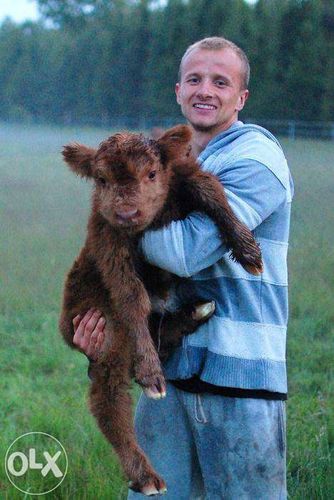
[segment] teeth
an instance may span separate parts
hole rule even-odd
[[[206,104],[194,104],[194,107],[201,109],[205,109],[214,110],[215,108],[215,106]]]

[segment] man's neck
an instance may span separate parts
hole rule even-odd
[[[192,154],[193,154],[196,159],[205,148],[212,138],[212,137],[207,134],[202,133],[194,131],[193,130],[192,142],[191,140],[192,150]]]
[[[196,130],[192,127],[192,139],[191,143],[192,147],[192,153],[196,159],[211,140],[219,134],[225,131],[233,125],[238,119],[238,118],[228,125],[228,126],[220,128],[214,131],[204,131]]]

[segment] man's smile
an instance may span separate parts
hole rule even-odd
[[[209,110],[213,110],[217,109],[217,107],[211,104],[197,103],[196,102],[193,106],[194,108],[199,109]]]

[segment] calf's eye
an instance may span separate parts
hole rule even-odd
[[[156,176],[156,171],[154,171],[156,170],[152,171],[148,174],[148,178],[151,180],[154,180]]]
[[[105,186],[106,184],[106,180],[102,177],[98,177],[97,180],[98,184],[102,186]]]

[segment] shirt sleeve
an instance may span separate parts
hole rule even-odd
[[[207,215],[197,212],[193,212],[183,220],[175,221],[160,229],[153,231],[147,231],[142,238],[140,244],[144,256],[148,262],[181,277],[189,277],[212,265],[223,257],[227,252],[215,223]],[[273,213],[286,199],[286,189],[274,173],[259,161],[242,159],[223,171],[218,177],[224,186],[229,203],[236,216],[252,230]]]

